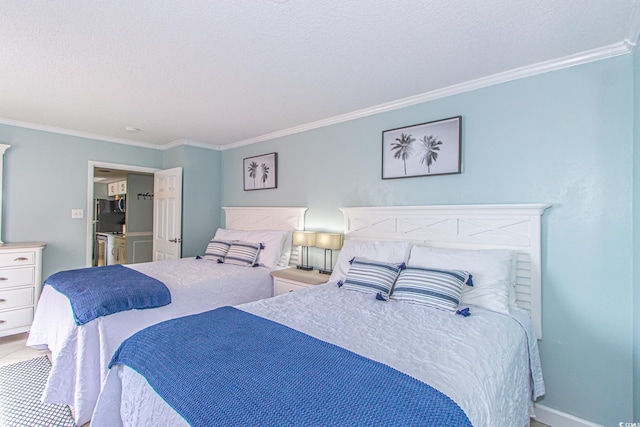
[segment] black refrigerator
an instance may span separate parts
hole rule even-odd
[[[95,199],[95,223],[96,225],[95,232],[122,232],[122,226],[125,222],[124,200],[120,201],[101,199]]]

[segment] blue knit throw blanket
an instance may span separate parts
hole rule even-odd
[[[460,427],[472,425],[463,411],[452,399],[432,387],[394,369],[272,321],[229,307],[222,308],[157,324],[139,332],[125,341],[113,356],[110,366],[123,363],[143,375],[154,390],[192,426],[451,426]]]
[[[43,283],[50,286],[67,297],[70,301],[73,312],[75,323],[81,325],[102,316],[132,309],[143,309],[163,306],[171,303],[171,294],[167,287],[161,282],[144,274],[121,265],[111,265],[113,266],[95,267],[63,271],[52,275]]]

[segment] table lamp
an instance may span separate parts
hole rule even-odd
[[[319,273],[326,274],[331,274],[332,272],[333,261],[332,260],[332,251],[341,249],[343,243],[343,239],[341,234],[333,233],[317,233],[316,238],[315,246],[319,248],[323,248],[325,250],[324,257],[324,268],[319,270]],[[329,264],[327,264],[327,251],[330,255],[330,260]]]
[[[292,244],[295,246],[302,246],[302,251],[301,264],[297,265],[297,268],[303,270],[313,270],[313,267],[308,265],[308,247],[315,245],[316,241],[316,232],[310,231],[294,231],[293,236],[293,240]]]

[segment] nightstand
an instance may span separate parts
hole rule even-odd
[[[274,296],[306,288],[310,286],[326,283],[329,279],[330,275],[321,274],[316,270],[307,271],[294,268],[290,268],[286,269],[271,271],[274,281]]]

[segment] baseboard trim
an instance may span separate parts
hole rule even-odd
[[[547,407],[539,404],[535,404],[535,408],[536,420],[552,427],[603,427],[602,425],[591,422],[577,417],[552,408]]]

